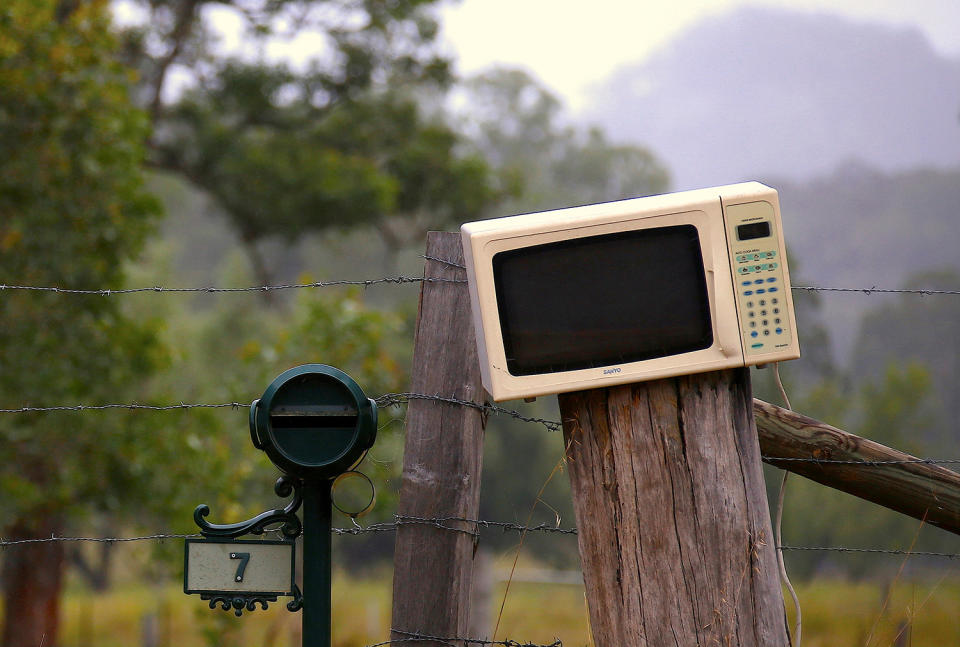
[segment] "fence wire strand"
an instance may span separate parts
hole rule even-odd
[[[62,412],[78,412],[112,410],[138,410],[161,411],[186,410],[198,408],[214,409],[218,408],[247,409],[251,402],[244,403],[235,401],[227,403],[193,403],[163,404],[117,403],[93,405],[86,404],[43,406],[26,406],[15,408],[0,408],[0,414],[12,414]],[[524,422],[539,424],[551,431],[559,431],[562,427],[561,422],[536,417],[526,416],[517,411],[484,402],[475,402],[450,396],[434,395],[408,392],[383,394],[375,399],[379,407],[401,406],[413,400],[430,401],[472,408],[482,412],[505,416]]]
[[[26,406],[18,408],[10,408],[0,409],[0,414],[37,413],[58,412],[68,411],[75,412],[112,410],[117,409],[159,411],[186,410],[200,408],[225,408],[240,409],[249,407],[250,403],[233,402],[229,403],[184,403],[168,405],[153,405],[134,403],[119,403],[95,405],[84,405]]]
[[[387,284],[443,283],[466,283],[466,279],[453,279],[434,277],[414,277],[403,275],[385,277],[353,280],[341,279],[295,284],[283,284],[237,287],[175,287],[155,286],[115,289],[80,289],[51,286],[10,285],[0,284],[0,291],[26,291],[47,292],[70,295],[112,296],[139,293],[223,293],[266,292],[344,286],[360,286],[366,288],[376,285]]]
[[[16,546],[62,542],[69,543],[77,542],[100,543],[108,543],[106,544],[146,541],[159,541],[198,538],[203,536],[197,533],[189,534],[163,533],[158,533],[143,536],[125,537],[61,537],[53,535],[49,537],[16,539],[6,540],[0,537],[0,548],[4,548]]]
[[[960,559],[960,553],[950,553],[896,549],[863,548],[836,546],[819,547],[811,546],[780,546],[779,549],[785,551],[807,551],[849,553],[881,554],[894,556],[923,557],[954,559]]]
[[[377,285],[390,285],[433,283],[444,283],[463,284],[468,283],[466,279],[409,276],[401,275],[356,280],[340,279],[303,283],[232,287],[201,286],[189,287],[147,286],[131,288],[105,289],[81,289],[56,286],[41,286],[0,284],[0,291],[26,291],[54,293],[68,295],[114,296],[141,293],[236,293],[267,292],[304,289],[314,289],[343,286],[358,286],[366,288]],[[853,287],[816,286],[809,285],[799,286],[794,285],[791,290],[812,292],[855,293],[867,295],[882,294],[891,294],[929,296],[960,296],[960,290],[915,288]],[[458,269],[465,269],[465,266],[459,263],[427,255],[421,255],[424,259],[442,263]]]
[[[874,286],[869,288],[861,287],[852,288],[848,287],[797,286],[792,286],[792,290],[800,291],[819,292],[860,293],[867,295],[878,294],[913,294],[922,296],[941,295],[960,295],[960,290],[922,289],[902,289],[882,288]]]
[[[517,411],[505,408],[489,403],[480,403],[449,396],[432,395],[406,392],[408,393],[392,393],[383,395],[376,399],[378,406],[397,406],[407,403],[412,400],[424,400],[433,401],[476,409],[482,412],[507,416],[520,421],[543,425],[550,431],[558,431],[563,427],[561,422],[541,418],[525,416]]]
[[[471,408],[482,412],[505,416],[523,422],[541,425],[553,433],[562,429],[562,422],[538,417],[526,416],[518,411],[502,407],[486,402],[475,402],[454,397],[408,392],[382,394],[374,400],[381,407],[400,406],[414,400],[430,401]],[[164,411],[187,410],[199,408],[217,409],[226,408],[237,410],[248,408],[251,403],[234,402],[224,403],[187,403],[156,405],[135,403],[116,403],[95,405],[81,404],[76,405],[26,406],[15,408],[0,408],[0,414],[14,414],[60,412],[79,412],[113,410],[135,410]],[[917,458],[878,460],[850,459],[834,459],[811,457],[783,457],[760,455],[763,461],[771,464],[796,462],[826,465],[858,465],[866,467],[877,466],[921,464],[926,465],[953,465],[960,464],[960,458]]]
[[[512,639],[496,640],[489,640],[477,638],[459,637],[441,637],[419,632],[410,632],[393,628],[390,633],[402,635],[403,638],[392,639],[374,644],[366,647],[382,647],[386,645],[414,642],[433,642],[454,647],[460,647],[460,645],[496,645],[504,647],[562,647],[562,641],[556,637],[552,643],[544,644],[517,641]]]
[[[355,536],[368,533],[393,532],[406,525],[423,525],[453,532],[462,532],[479,537],[478,531],[455,526],[450,523],[470,524],[479,529],[498,529],[503,532],[560,534],[567,535],[578,535],[578,528],[563,528],[545,523],[533,526],[525,526],[519,523],[455,517],[422,517],[395,515],[393,522],[378,522],[363,526],[355,522],[353,528],[332,528],[331,532],[338,536]],[[199,533],[156,533],[141,536],[121,537],[63,537],[54,535],[40,538],[0,539],[0,548],[59,542],[120,543],[192,539],[204,537]],[[838,546],[791,546],[785,545],[778,548],[784,551],[855,553],[927,558],[960,559],[960,553]]]
[[[846,465],[875,466],[921,464],[928,465],[937,465],[960,464],[960,459],[917,458],[901,459],[877,460],[851,459],[828,459],[812,457],[781,457],[762,455],[760,459],[771,464],[791,462],[811,463],[829,465]]]

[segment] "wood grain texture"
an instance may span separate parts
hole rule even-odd
[[[398,512],[400,516],[478,518],[482,463],[483,415],[477,409],[427,400],[413,400],[408,404],[403,468]],[[464,637],[468,631],[475,542],[472,534],[453,532],[425,525],[399,525],[395,545],[392,629],[442,637]],[[421,292],[410,387],[413,392],[484,402],[486,396],[481,383],[468,291],[464,283],[424,282]],[[427,237],[426,256],[464,264],[459,234],[430,232]],[[425,277],[466,279],[465,269],[428,259],[425,266]],[[392,633],[393,640],[407,639],[404,644],[432,647],[451,643],[426,640],[410,641],[409,635]],[[465,531],[476,530],[463,523]]]
[[[581,558],[594,641],[597,646],[724,645],[775,647],[789,645],[757,438],[752,420],[749,372],[738,369],[559,395]]]
[[[917,463],[877,465],[864,465],[798,461],[780,461],[764,459],[770,464],[798,474],[832,488],[840,490],[921,520],[960,535],[960,474],[936,465]],[[901,461],[918,460],[914,456],[838,429],[818,421],[759,400],[754,400],[754,414],[763,455],[768,457],[847,461]]]

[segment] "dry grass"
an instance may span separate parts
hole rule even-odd
[[[281,603],[239,618],[228,612],[211,610],[196,596],[185,596],[176,584],[152,587],[140,584],[121,587],[98,596],[78,589],[66,595],[61,647],[135,647],[141,644],[145,625],[153,624],[158,647],[199,647],[213,644],[225,647],[291,647],[298,642],[299,614],[290,614]],[[940,581],[897,581],[881,616],[881,609],[889,587],[880,583],[855,583],[833,580],[818,580],[798,586],[804,616],[803,647],[864,646],[873,626],[877,625],[869,647],[911,645],[916,647],[960,644],[960,578],[954,573]],[[581,585],[526,583],[514,581],[497,637],[546,644],[559,637],[567,647],[588,645],[587,618]],[[391,584],[389,573],[366,579],[348,579],[341,574],[334,581],[333,635],[335,647],[360,647],[382,641],[388,636]],[[495,618],[504,591],[501,583],[489,603]]]

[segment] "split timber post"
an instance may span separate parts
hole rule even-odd
[[[753,423],[751,386],[748,369],[735,369],[559,395],[584,580],[594,644],[606,646],[705,645],[783,647],[789,644],[756,430]]]
[[[478,519],[479,510],[484,414],[480,410],[451,403],[413,399],[408,404],[402,478],[398,511],[399,522],[395,545],[392,624],[391,638],[420,647],[462,646],[464,642],[448,640],[468,635],[476,526],[455,519]],[[428,232],[424,278],[439,281],[423,281],[414,346],[410,388],[415,393],[454,398],[470,402],[483,402],[485,398],[480,375],[462,250],[459,233]],[[404,523],[404,518],[448,518],[446,525],[458,532],[426,524]],[[415,638],[416,634],[449,639],[440,641]]]

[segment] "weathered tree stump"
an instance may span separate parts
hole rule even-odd
[[[708,645],[778,647],[789,644],[758,443],[752,416],[751,386],[746,368],[559,395],[568,467],[579,534],[578,538],[594,643],[599,646]]]

